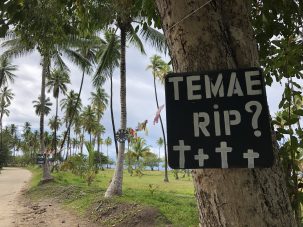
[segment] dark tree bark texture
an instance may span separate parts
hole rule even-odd
[[[174,71],[179,72],[186,72],[254,67],[259,66],[257,46],[250,20],[250,2],[241,0],[213,0],[188,18],[178,23],[183,18],[206,3],[206,0],[156,0],[157,6],[162,19],[162,25],[168,43]],[[193,170],[193,176],[199,210],[200,225],[217,227],[224,226],[296,226],[288,196],[282,171],[276,159],[275,165],[269,169],[217,169]]]

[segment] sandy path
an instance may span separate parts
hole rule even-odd
[[[18,168],[5,168],[1,171],[0,178],[0,227],[11,227],[15,226],[14,222],[15,224],[17,210],[21,209],[21,205],[18,203],[17,199],[21,192],[22,188],[26,186],[26,183],[30,180],[31,176],[30,171],[24,169]]]

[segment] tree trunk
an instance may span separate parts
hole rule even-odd
[[[41,93],[41,103],[42,109],[40,117],[40,153],[46,155],[45,148],[44,137],[44,116],[45,96],[45,88],[46,84],[45,83],[47,74],[48,75],[50,64],[50,59],[48,55],[47,56],[43,56],[42,68],[42,74]],[[42,181],[47,181],[53,179],[53,178],[51,175],[49,166],[48,157],[46,156],[45,158],[45,162],[43,165],[43,172]]]
[[[97,140],[97,152],[100,153],[100,136],[98,133]]]
[[[55,156],[56,158],[57,150],[57,127],[58,111],[58,101],[59,97],[57,97],[56,100],[56,108],[55,123],[54,138],[56,140],[54,140]]]
[[[0,153],[3,152],[2,145],[3,147],[3,127],[2,122],[3,114],[3,110],[1,111],[0,122],[1,136],[0,141],[1,139],[0,144]]]
[[[160,115],[160,121],[163,138],[164,144],[164,153],[165,157],[164,164],[165,162],[165,167],[164,182],[169,182],[168,175],[167,167],[168,169],[167,161],[168,161],[167,157],[167,153],[166,138],[163,124],[161,114]],[[157,94],[156,79],[155,75],[153,75],[154,79],[154,87],[155,97],[157,108],[158,110],[159,108],[158,98]]]
[[[250,21],[250,12],[249,1],[237,0],[213,1],[208,4],[186,19],[181,19],[207,2],[203,0],[191,1],[156,0],[157,6],[162,19],[162,25],[168,44],[172,60],[174,71],[178,72],[242,68],[259,66],[257,48],[252,27]],[[236,226],[296,226],[292,209],[290,204],[282,170],[276,157],[274,167],[265,169],[215,169],[193,170],[193,175],[197,201],[199,210],[200,226]]]
[[[107,170],[108,168],[108,164],[109,160],[108,153],[108,144],[107,147]]]
[[[112,73],[110,75],[110,105],[111,119],[112,123],[113,135],[115,145],[116,153],[116,159],[118,155],[118,147],[117,140],[115,136],[116,131],[115,126],[114,116],[113,111],[113,88]]]
[[[126,30],[124,26],[120,26],[121,34],[121,49],[120,72],[120,82],[121,80],[120,88],[120,92],[121,112],[121,129],[126,129],[127,120],[126,105],[126,64],[125,59],[126,37]],[[117,195],[122,195],[122,191],[123,171],[124,156],[125,148],[125,142],[120,142],[119,145],[119,150],[117,158],[115,170],[114,175],[110,184],[106,192],[105,193],[105,197],[111,197]]]

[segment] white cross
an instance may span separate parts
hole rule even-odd
[[[204,165],[204,160],[205,160],[209,159],[209,155],[205,154],[204,155],[203,149],[198,149],[198,154],[194,156],[194,159],[199,161],[199,167],[203,167]]]
[[[185,166],[185,157],[184,153],[185,151],[189,151],[191,150],[191,146],[185,145],[184,144],[184,140],[179,140],[179,145],[173,146],[173,150],[175,151],[179,151],[179,166],[180,168],[184,168]]]
[[[216,148],[216,152],[219,153],[221,153],[221,164],[222,168],[228,168],[227,153],[232,151],[232,148],[231,147],[227,147],[227,143],[225,142],[221,142],[220,145],[220,147]]]
[[[258,152],[254,152],[252,149],[248,149],[247,153],[243,153],[243,158],[248,159],[248,168],[254,168],[254,160],[255,158],[259,158],[259,154]]]

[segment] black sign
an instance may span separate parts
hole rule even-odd
[[[45,155],[41,154],[37,154],[37,164],[44,164],[45,162]]]
[[[170,167],[174,169],[219,168],[243,168],[270,167],[273,163],[273,157],[271,133],[269,115],[264,82],[261,69],[257,68],[243,69],[190,73],[172,73],[168,75],[165,80],[168,152],[168,158]]]

